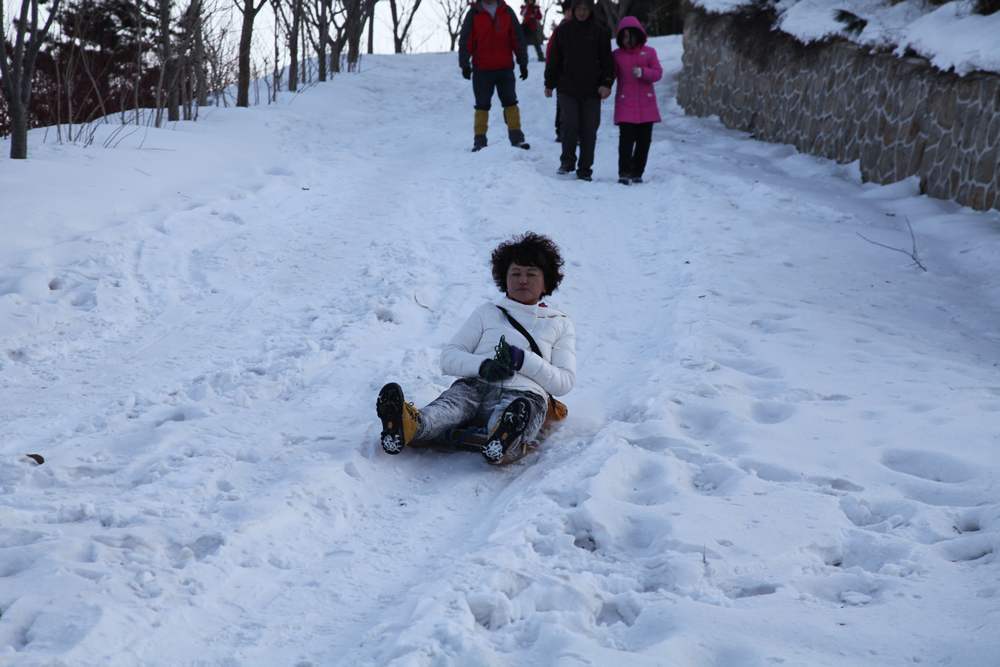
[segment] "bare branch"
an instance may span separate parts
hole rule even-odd
[[[905,219],[911,237],[912,247],[912,251],[907,251],[903,249],[888,245],[868,238],[859,232],[856,234],[864,240],[874,245],[904,254],[911,258],[916,266],[927,273],[927,268],[922,262],[919,257],[916,238],[911,224],[908,218]]]

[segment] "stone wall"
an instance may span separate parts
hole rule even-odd
[[[761,140],[793,144],[801,151],[843,162],[859,160],[863,179],[886,184],[918,174],[922,191],[934,197],[951,199],[980,210],[1000,209],[1000,75],[980,73],[960,77],[933,69],[925,60],[869,52],[843,41],[805,47],[787,35],[771,30],[766,17],[714,15],[691,9],[685,18],[683,68],[678,85],[678,101],[689,115],[718,115],[726,126],[746,131]]]

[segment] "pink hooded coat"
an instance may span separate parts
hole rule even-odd
[[[661,122],[653,84],[662,77],[662,69],[656,50],[644,43],[642,45],[628,49],[620,48],[614,50],[613,55],[616,70],[617,90],[615,98],[614,124]],[[631,16],[625,16],[621,21],[616,32],[617,36],[625,28],[636,28],[645,38],[646,34],[639,20]],[[633,71],[636,66],[642,68],[641,76],[636,78]]]

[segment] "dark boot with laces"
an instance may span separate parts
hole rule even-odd
[[[524,398],[517,398],[506,407],[497,424],[481,451],[488,463],[495,465],[500,465],[514,461],[522,457],[526,453],[528,445],[523,436],[531,417],[531,406],[528,400]]]
[[[394,455],[400,453],[406,445],[413,441],[421,427],[420,413],[412,404],[405,401],[401,387],[395,383],[389,383],[382,388],[378,396],[376,404],[377,414],[382,423],[382,430],[380,438],[381,446],[386,453]]]

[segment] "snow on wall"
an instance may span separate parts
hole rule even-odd
[[[776,27],[805,44],[833,38],[841,38],[865,47],[890,51],[901,57],[912,51],[926,58],[937,68],[963,75],[976,71],[1000,72],[1000,11],[990,15],[975,14],[973,0],[959,0],[936,7],[921,0],[907,0],[892,5],[886,0],[844,0],[835,4],[827,0],[779,0],[774,6],[777,13]],[[711,13],[720,14],[730,13],[756,4],[751,0],[692,0],[693,5]],[[865,21],[864,28],[852,33],[837,16],[841,9]]]
[[[794,144],[799,150],[844,162],[859,160],[864,179],[884,184],[919,175],[922,192],[984,210],[1000,206],[1000,76],[982,73],[964,77],[936,71],[920,59],[870,53],[844,42],[806,48],[781,33],[754,33],[753,40],[739,40],[748,31],[739,18],[692,12],[685,18],[684,65],[678,88],[678,101],[690,115],[718,115],[727,126],[748,131],[763,140]]]

